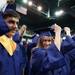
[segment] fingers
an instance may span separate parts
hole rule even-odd
[[[27,29],[27,26],[26,25],[22,25],[22,26],[19,31],[19,33],[22,37],[25,32],[26,34]]]
[[[67,33],[65,34],[71,36],[71,31],[69,27],[64,27],[64,31]]]
[[[61,32],[61,30],[62,30],[60,26],[56,24],[55,24],[50,27],[55,30],[53,31],[56,33],[57,32]]]

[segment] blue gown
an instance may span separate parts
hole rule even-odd
[[[75,34],[72,38],[75,42]]]
[[[30,74],[33,75],[69,75],[69,72],[67,62],[65,58],[63,57],[62,53],[59,52],[57,48],[54,44],[52,44],[49,49],[45,50],[47,49],[41,48],[37,48],[32,51],[31,65],[31,70]]]
[[[19,32],[16,32],[13,37],[13,39],[18,45],[20,43],[22,38],[21,37],[19,34]]]
[[[14,56],[10,56],[2,45],[0,43],[0,75],[22,75],[23,69],[23,59],[20,47],[18,46],[17,46],[16,50],[13,55]]]
[[[75,43],[74,38],[72,38],[68,36],[65,37],[67,38],[63,41],[62,45],[61,49],[62,48],[61,50],[63,54],[69,58],[70,64],[70,75],[75,75]]]
[[[23,59],[22,67],[21,67],[23,71],[24,69],[23,74],[27,73],[26,72],[29,67],[28,66],[28,62],[27,51],[24,45],[20,43],[23,41],[21,41],[22,37],[19,35],[19,31],[18,33],[17,31],[13,37],[13,39],[19,46],[21,49],[22,57],[21,61]]]
[[[25,59],[23,59],[22,50],[20,49],[22,49],[18,44],[17,47],[13,55],[14,56],[10,56],[3,46],[0,44],[0,75],[22,75],[23,71],[24,64],[23,66],[24,62],[23,60]],[[7,34],[5,33],[9,32],[9,28],[8,27],[5,23],[1,14],[0,15],[0,35]]]
[[[73,39],[72,41],[72,38],[70,36],[66,36],[66,39],[62,41],[61,48],[62,53],[65,54],[70,51],[74,48],[75,48],[75,44],[73,43],[75,43]]]

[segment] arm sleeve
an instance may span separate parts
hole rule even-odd
[[[53,43],[49,49],[48,49],[47,53],[45,52],[40,51],[40,49],[38,52],[38,50],[33,53],[32,56],[32,70],[36,72],[38,72],[40,69],[40,72],[46,72],[51,70],[54,69],[58,68],[64,65],[65,63],[64,64],[65,60],[64,62],[63,58],[59,52],[57,48]]]
[[[75,48],[75,43],[73,39],[69,36],[66,36],[66,39],[62,41],[61,50],[63,54],[64,54],[70,51],[74,48]]]

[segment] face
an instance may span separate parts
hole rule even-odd
[[[5,21],[8,26],[10,30],[9,34],[8,32],[7,34],[13,36],[15,33],[17,29],[17,24],[19,21],[19,19],[17,19],[19,18],[9,17],[5,19]]]
[[[50,45],[52,41],[52,37],[46,36],[44,36],[41,40],[43,48],[48,48]]]

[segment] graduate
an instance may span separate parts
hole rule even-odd
[[[14,39],[12,39],[14,34],[15,34],[17,27],[16,29],[17,25],[17,22],[19,22],[19,19],[20,17],[18,13],[11,9],[10,9],[8,10],[7,10],[4,12],[2,16],[3,16],[4,21],[8,27],[9,28],[9,32],[5,33],[4,35],[0,36],[0,75],[22,75],[23,71],[23,64],[22,66],[23,62],[23,59],[20,46],[16,44],[16,42],[12,40]]]
[[[23,39],[23,34],[26,33],[27,26],[25,25],[21,25],[23,26],[19,29],[18,30],[15,34],[14,33],[13,39],[19,46],[21,48],[21,52],[23,57],[23,61],[22,65],[23,69],[23,75],[24,75],[27,70],[28,62],[27,53],[27,49],[23,44],[22,37]]]
[[[30,61],[31,53],[32,48],[36,47],[38,41],[39,35],[35,34],[32,36],[32,42],[28,43],[27,47],[27,51],[28,61]]]
[[[12,4],[16,1],[15,0],[11,1],[13,0],[2,0],[4,1],[0,0],[0,2],[2,2],[0,5],[0,36],[10,31],[9,30],[9,29],[4,20],[2,16],[3,12],[8,9],[13,9],[17,7],[13,6],[15,4]]]
[[[74,44],[74,40],[72,40],[71,31],[69,27],[64,27],[64,30],[66,34],[64,38],[62,39],[61,50],[64,54],[70,51],[75,47]]]
[[[61,27],[55,24],[54,27],[55,37],[54,42],[50,33],[51,32],[42,32],[40,35],[37,46],[34,48],[33,49],[30,63],[31,65],[31,70],[30,74],[33,75],[69,75],[69,72],[67,62],[64,57],[60,51],[61,43]]]
[[[38,34],[34,34],[32,37],[32,42],[27,44],[27,55],[28,61],[26,70],[26,74],[29,75],[30,67],[30,60],[31,56],[32,48],[36,47],[38,41],[39,35]]]
[[[65,56],[66,58],[66,55],[69,60],[68,64],[70,64],[70,75],[74,75],[75,73],[75,44],[74,37],[71,36],[71,31],[69,27],[64,27],[64,32],[65,30],[66,34],[65,38],[62,42],[61,50],[62,52]]]

